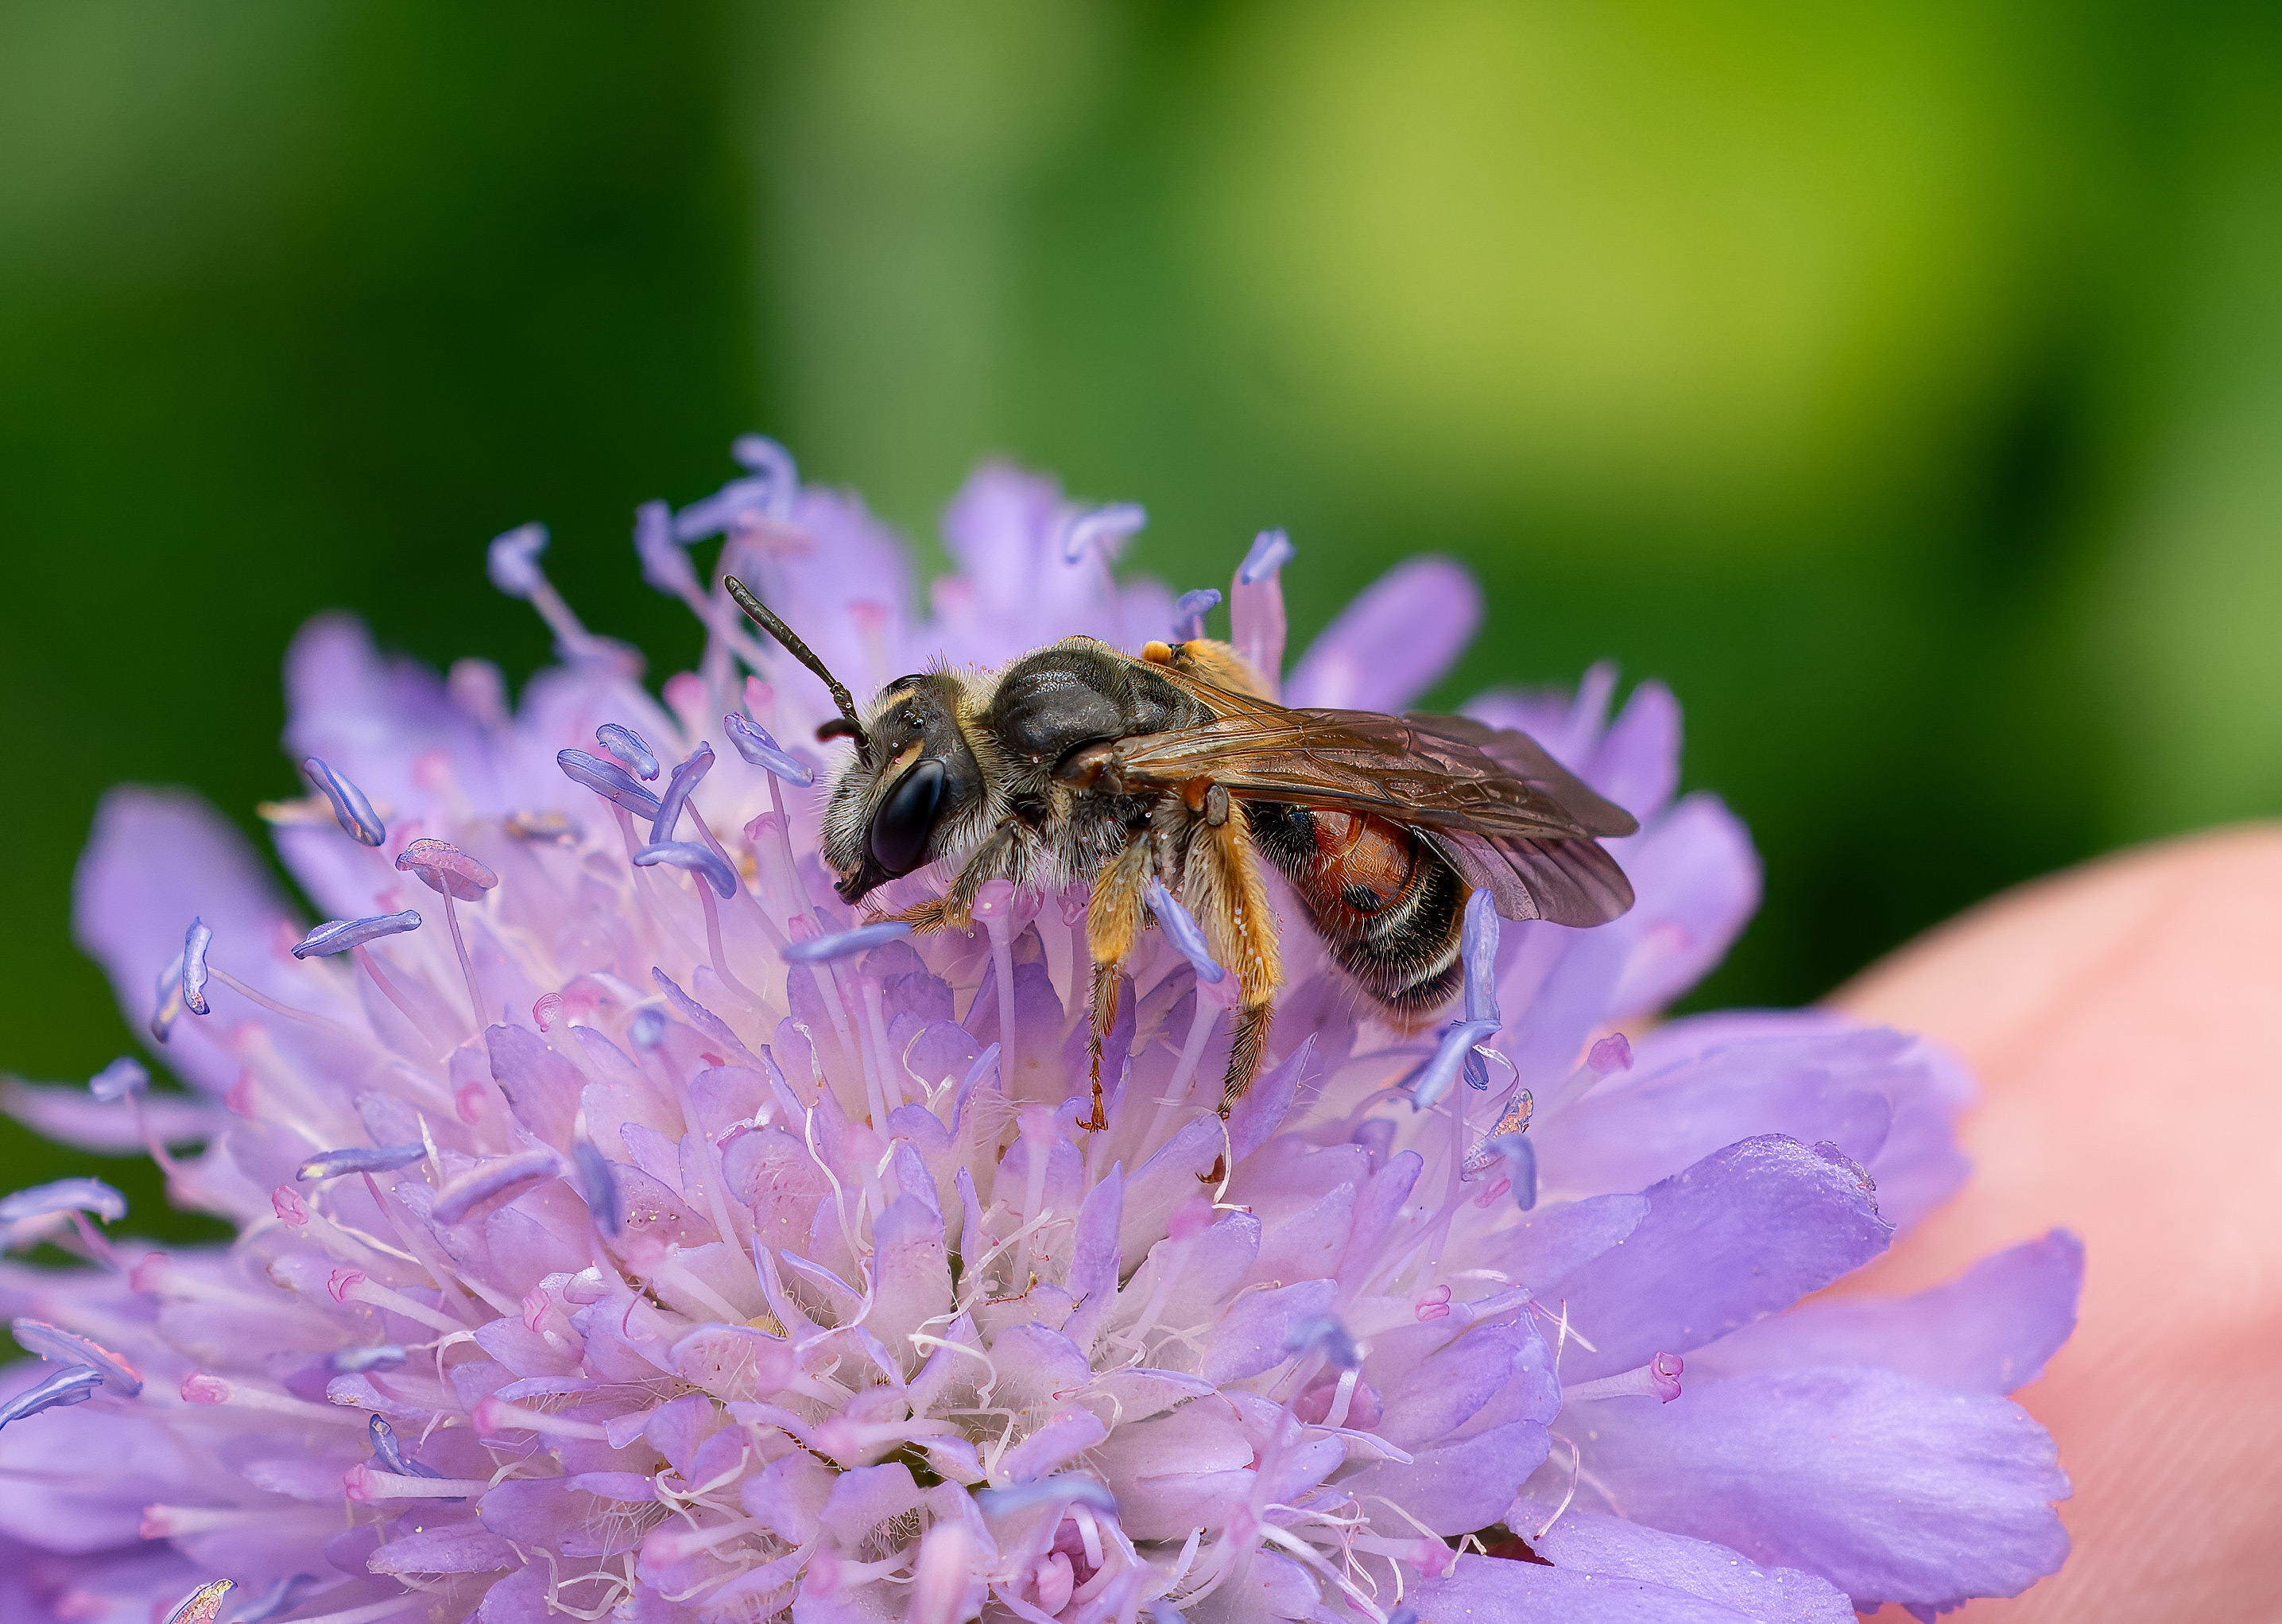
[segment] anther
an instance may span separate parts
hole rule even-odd
[[[1439,1042],[1435,1054],[1427,1061],[1410,1082],[1413,1108],[1422,1111],[1434,1105],[1458,1078],[1476,1045],[1494,1035],[1501,1023],[1482,1019],[1451,1022]]]
[[[213,1624],[228,1593],[236,1587],[234,1580],[221,1579],[204,1584],[184,1599],[167,1619],[165,1624]],[[274,1589],[272,1594],[280,1597],[278,1605],[271,1607],[257,1602],[253,1611],[237,1613],[238,1624],[255,1624],[274,1615],[283,1605],[283,1592]]]
[[[1204,616],[1222,602],[1222,594],[1215,588],[1198,588],[1184,594],[1175,603],[1172,635],[1175,641],[1185,641],[1205,637]]]
[[[784,751],[765,730],[734,712],[724,715],[723,722],[733,745],[748,763],[762,767],[795,787],[806,787],[814,783],[814,770]]]
[[[1534,1144],[1525,1132],[1516,1131],[1498,1134],[1484,1142],[1479,1153],[1486,1166],[1490,1159],[1503,1159],[1517,1208],[1524,1211],[1533,1210],[1538,1197],[1538,1176]]]
[[[695,788],[714,765],[715,755],[709,742],[701,742],[695,752],[674,767],[652,825],[651,840],[653,844],[672,841],[680,815]]]
[[[1271,578],[1296,556],[1296,550],[1284,530],[1276,529],[1259,532],[1238,572],[1238,582],[1243,585],[1256,585]]]
[[[695,569],[675,533],[671,506],[661,500],[642,503],[637,509],[633,539],[643,580],[661,593],[687,601],[697,598],[700,591]]]
[[[1067,522],[1062,532],[1062,555],[1066,563],[1075,564],[1083,559],[1089,548],[1098,543],[1110,549],[1145,527],[1147,517],[1145,508],[1130,502],[1112,504],[1078,514]]]
[[[91,1078],[89,1085],[91,1095],[99,1102],[112,1103],[149,1092],[151,1081],[147,1069],[131,1057],[121,1057],[111,1062]]]
[[[885,921],[789,944],[782,953],[788,962],[814,963],[838,960],[911,935],[912,927],[904,921]]]
[[[124,1217],[128,1208],[124,1196],[109,1185],[91,1177],[71,1177],[14,1192],[0,1201],[0,1224],[13,1224],[26,1219],[63,1213],[88,1213],[105,1223],[114,1223]]]
[[[86,1402],[105,1381],[104,1372],[86,1365],[73,1365],[20,1392],[0,1407],[0,1428],[44,1410]]]
[[[1152,878],[1147,891],[1148,906],[1169,941],[1194,966],[1199,983],[1216,985],[1223,980],[1227,971],[1212,957],[1205,937],[1196,920],[1164,885],[1161,880]]]
[[[131,1398],[141,1392],[144,1385],[140,1373],[120,1356],[84,1336],[35,1318],[19,1317],[12,1323],[11,1330],[19,1346],[43,1359],[66,1366],[82,1366],[96,1370],[107,1386]]]
[[[336,1373],[347,1374],[361,1373],[374,1369],[398,1369],[408,1362],[408,1355],[402,1346],[392,1343],[347,1348],[338,1351],[327,1359],[328,1367]]]
[[[568,749],[557,752],[558,767],[574,782],[641,817],[655,818],[660,808],[659,797],[636,782],[625,768],[580,750]]]
[[[616,1238],[623,1230],[624,1219],[615,1173],[599,1149],[589,1141],[582,1138],[574,1143],[573,1154],[578,1171],[582,1194],[596,1225],[606,1237]]]
[[[661,771],[658,760],[646,742],[632,729],[617,723],[604,723],[596,728],[596,740],[604,751],[646,781],[654,781]]]
[[[555,1151],[540,1148],[488,1160],[447,1180],[438,1192],[431,1213],[435,1223],[445,1225],[456,1224],[481,1202],[520,1185],[559,1176],[563,1169]]]
[[[486,557],[487,575],[496,588],[510,597],[529,600],[540,589],[544,580],[537,561],[548,544],[548,533],[545,525],[532,522],[502,533],[490,542]]]
[[[679,841],[664,841],[640,847],[631,859],[638,866],[650,866],[664,864],[702,875],[724,899],[734,896],[738,888],[737,875],[727,862],[710,849],[695,843]]]
[[[186,1008],[201,1016],[210,1014],[210,1006],[203,992],[208,979],[206,954],[213,937],[212,930],[204,925],[201,918],[195,918],[186,932],[180,981],[182,1002]]]
[[[1464,1008],[1467,1021],[1501,1022],[1496,987],[1497,960],[1502,923],[1487,890],[1477,890],[1467,901],[1462,930],[1462,955],[1464,971]]]
[[[451,843],[425,836],[409,843],[394,860],[398,870],[414,874],[433,890],[466,901],[476,901],[500,882],[495,873]]]
[[[335,818],[343,830],[361,843],[377,848],[386,838],[385,827],[365,795],[353,782],[314,755],[301,762],[302,772],[330,803]]]
[[[297,1168],[296,1179],[301,1182],[328,1179],[345,1175],[392,1171],[415,1162],[426,1155],[425,1146],[418,1142],[402,1145],[375,1147],[350,1147],[322,1152],[306,1160]]]
[[[408,909],[397,913],[375,916],[349,921],[333,921],[319,926],[289,950],[297,960],[345,952],[383,937],[419,929],[423,921],[417,910]]]
[[[1301,1322],[1286,1336],[1285,1354],[1301,1358],[1321,1353],[1330,1364],[1345,1371],[1361,1365],[1361,1356],[1349,1333],[1338,1319],[1328,1317],[1319,1317]]]
[[[154,1009],[147,1027],[155,1040],[162,1045],[168,1042],[173,1026],[183,1011],[181,980],[184,959],[179,953],[159,975],[154,988]]]

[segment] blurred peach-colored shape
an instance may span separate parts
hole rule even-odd
[[[1959,1050],[1982,1079],[1984,1097],[1961,1126],[1976,1172],[1968,1188],[1863,1278],[1864,1288],[1902,1293],[1948,1278],[1991,1250],[2065,1224],[2084,1238],[2088,1259],[2079,1330],[2041,1380],[2017,1395],[2054,1434],[2076,1495],[2062,1510],[2075,1548],[2064,1570],[2015,1600],[1975,1602],[1952,1617],[1974,1624],[2192,1620],[2206,1624],[2282,1619],[2282,826],[2233,828],[2134,851],[2011,892],[1929,934],[1839,991],[1833,1000],[1854,1014],[1929,1034]]]

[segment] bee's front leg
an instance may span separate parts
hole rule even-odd
[[[1020,885],[1028,875],[1036,845],[1034,833],[1019,820],[1010,817],[972,854],[956,874],[943,896],[921,902],[883,918],[910,924],[920,934],[945,928],[965,930],[971,928],[973,906],[981,886],[994,878],[1004,878]]]

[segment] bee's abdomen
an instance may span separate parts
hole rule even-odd
[[[1288,804],[1248,802],[1253,834],[1263,853],[1290,879],[1335,960],[1390,1012],[1407,1019],[1427,1014],[1449,1000],[1461,984],[1460,927],[1466,887],[1448,864],[1411,830],[1381,817]]]

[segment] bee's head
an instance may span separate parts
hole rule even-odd
[[[881,883],[912,872],[970,843],[974,826],[987,817],[987,785],[963,721],[981,711],[960,676],[947,671],[900,678],[881,691],[862,729],[867,746],[845,767],[834,785],[825,821],[823,855],[840,876],[834,888],[844,901],[854,902]],[[827,724],[830,732],[845,732],[843,726]]]
[[[858,716],[850,693],[797,635],[734,576],[723,584],[742,611],[824,681],[841,714],[818,729],[818,738],[850,737],[857,751],[834,784],[826,818],[823,854],[838,875],[834,890],[851,904],[873,889],[973,842],[989,817],[989,789],[965,724],[981,713],[988,695],[971,695],[966,683],[954,672],[936,672],[897,679],[881,691],[867,719]]]

